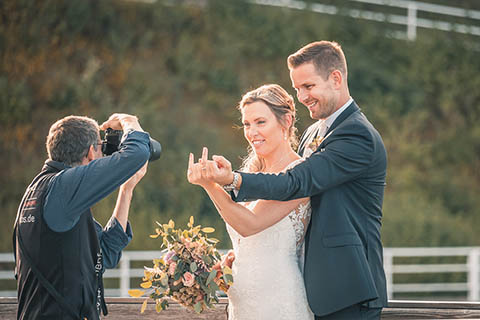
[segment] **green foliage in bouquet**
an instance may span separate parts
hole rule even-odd
[[[140,285],[144,290],[135,289],[129,290],[129,294],[134,297],[140,297],[146,294],[156,302],[156,311],[160,312],[168,307],[168,298],[172,298],[182,305],[199,313],[207,308],[213,308],[213,303],[219,301],[217,291],[222,289],[225,293],[233,282],[232,270],[226,266],[221,266],[221,256],[215,247],[219,240],[212,238],[208,238],[207,234],[216,231],[210,227],[193,226],[195,218],[191,217],[187,225],[189,229],[175,229],[175,222],[170,220],[168,224],[161,224],[157,222],[156,234],[149,236],[153,238],[162,238],[161,248],[166,248],[165,252],[161,258],[153,260],[153,268],[145,267],[143,281]],[[142,305],[141,312],[145,311],[148,301],[148,297]]]

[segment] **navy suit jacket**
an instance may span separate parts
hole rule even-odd
[[[329,129],[326,137],[315,152],[302,163],[282,174],[252,174],[242,173],[242,185],[234,201],[244,202],[257,199],[278,200],[285,201],[305,197],[311,197],[312,213],[311,221],[306,234],[306,244],[304,278],[309,305],[314,313],[320,316],[329,314],[355,304],[362,303],[369,308],[380,308],[387,305],[386,283],[383,265],[383,251],[380,234],[387,162],[386,151],[380,135],[363,114],[354,101],[342,112]]]

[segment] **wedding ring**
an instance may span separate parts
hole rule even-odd
[[[206,167],[202,167],[201,170],[206,170],[207,168]]]

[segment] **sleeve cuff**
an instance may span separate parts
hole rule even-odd
[[[250,175],[243,172],[239,172],[242,178],[242,183],[239,190],[235,189],[231,194],[232,198],[233,201],[238,202],[245,202],[247,201],[247,197],[245,195],[246,185],[249,183],[245,180],[248,180],[248,176]]]
[[[126,231],[124,231],[122,227],[116,218],[112,217],[107,224],[104,229],[103,236],[103,240],[111,243],[115,243],[115,247],[122,249],[126,247],[133,238],[133,234],[130,223],[127,221]]]

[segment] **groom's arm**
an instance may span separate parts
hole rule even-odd
[[[313,196],[331,188],[358,177],[369,168],[375,153],[374,139],[371,133],[363,124],[356,122],[340,130],[336,130],[325,142],[324,147],[319,149],[304,161],[293,168],[282,174],[255,174],[241,173],[241,184],[238,193],[233,199],[238,202],[245,202],[257,199],[278,200],[282,201]]]

